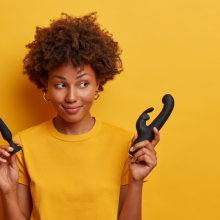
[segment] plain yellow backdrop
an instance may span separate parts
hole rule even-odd
[[[168,93],[174,97],[175,103],[173,113],[160,131],[161,140],[156,147],[158,163],[154,170],[149,174],[149,181],[144,183],[142,205],[142,220],[195,220],[220,219],[220,161],[219,130],[220,116],[219,76],[220,64],[219,59],[220,41],[220,2],[216,0],[203,1],[193,0],[168,1],[158,0],[154,1],[150,0],[113,0],[109,1],[97,0],[78,0],[72,1],[62,0],[28,0],[12,1],[1,1],[0,26],[1,30],[0,39],[0,69],[1,73],[0,86],[0,116],[7,125],[14,135],[19,131],[38,124],[53,117],[55,113],[50,103],[43,100],[43,93],[33,84],[29,82],[27,76],[22,75],[22,60],[27,52],[25,45],[33,41],[36,26],[48,26],[51,19],[58,19],[62,11],[75,16],[80,16],[95,11],[99,12],[98,22],[110,31],[123,50],[122,60],[124,65],[124,72],[106,85],[105,90],[94,104],[91,114],[102,120],[134,132],[137,118],[147,108],[154,107],[154,111],[149,114],[151,118],[147,125],[158,115],[163,106],[162,97]],[[1,145],[7,143],[0,137]]]

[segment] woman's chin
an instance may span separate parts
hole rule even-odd
[[[70,123],[77,123],[81,121],[84,117],[83,117],[78,114],[64,115],[59,115],[58,113],[58,117],[59,119],[57,120]]]

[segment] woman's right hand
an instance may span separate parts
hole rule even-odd
[[[19,176],[19,168],[16,161],[16,155],[14,154],[11,155],[7,152],[11,152],[15,149],[10,150],[10,146],[5,145],[1,145],[3,146],[0,146],[0,156],[4,154],[4,158],[0,157],[0,194],[7,194],[11,192],[17,188]],[[15,142],[16,145],[20,143],[15,141],[14,144]]]

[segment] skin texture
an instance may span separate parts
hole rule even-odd
[[[47,96],[50,100],[57,113],[57,116],[54,121],[54,125],[58,131],[64,134],[71,135],[76,135],[83,134],[89,131],[94,125],[95,119],[91,117],[90,110],[92,106],[94,99],[95,94],[99,87],[99,82],[97,82],[95,73],[89,64],[85,65],[83,70],[79,72],[80,68],[72,65],[73,64],[68,64],[66,67],[62,65],[53,69],[49,74],[47,86],[48,88]],[[70,113],[65,110],[65,107],[80,107],[79,111],[75,113]],[[61,77],[66,78],[61,80]]]

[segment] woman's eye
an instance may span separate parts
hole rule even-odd
[[[80,87],[84,87],[82,88],[86,87],[88,83],[85,82],[80,84],[82,86]]]
[[[56,84],[56,87],[60,88],[64,88],[61,86],[64,86],[64,84]]]

